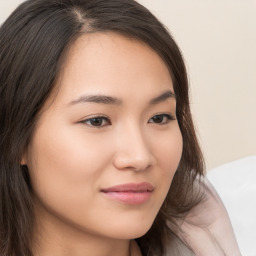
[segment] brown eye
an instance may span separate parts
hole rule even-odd
[[[111,124],[108,118],[99,116],[100,117],[95,117],[91,118],[81,121],[83,123],[89,126],[96,127],[104,127],[102,126],[110,125]]]
[[[171,115],[167,114],[160,114],[153,116],[149,121],[149,123],[162,124],[167,124],[170,120],[174,120],[174,119]]]
[[[158,116],[154,116],[152,119],[153,122],[156,123],[162,123],[164,118],[164,116],[162,115],[156,115]]]

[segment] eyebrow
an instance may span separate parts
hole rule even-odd
[[[111,96],[104,95],[98,94],[100,95],[84,95],[70,102],[69,105],[74,105],[84,103],[94,103],[112,105],[120,105],[122,104],[122,100],[118,98]],[[170,90],[169,90],[150,100],[149,104],[152,105],[154,105],[162,102],[170,98],[172,98],[176,99],[176,97],[175,93]]]
[[[70,105],[74,105],[80,103],[94,103],[105,104],[120,105],[122,103],[121,99],[119,99],[115,97],[104,95],[100,95],[100,94],[98,95],[84,95],[75,100],[71,101],[70,104]]]
[[[170,90],[169,90],[165,92],[159,96],[150,100],[150,105],[154,105],[162,102],[170,98],[172,98],[176,100],[176,96],[175,93]]]

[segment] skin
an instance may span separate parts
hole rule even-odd
[[[35,254],[42,256],[50,255],[95,256],[116,256],[141,255],[138,245],[132,240],[145,234],[151,226],[166,196],[181,157],[182,149],[182,138],[176,116],[176,99],[170,95],[173,90],[172,79],[165,64],[155,52],[143,43],[112,33],[95,33],[81,36],[70,48],[57,83],[57,93],[50,97],[43,109],[27,152],[23,157],[22,163],[28,166],[34,193],[37,223],[37,230],[34,243]],[[148,201],[138,205],[131,205],[106,197],[100,190],[122,184],[148,182],[155,188]],[[117,98],[117,102],[88,102],[88,95],[105,95]],[[105,118],[92,119],[100,116]],[[165,93],[165,97],[158,98]]]

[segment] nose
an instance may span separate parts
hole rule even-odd
[[[131,128],[124,131],[116,137],[116,150],[114,158],[114,166],[118,169],[122,170],[127,169],[137,171],[143,171],[148,169],[155,164],[156,160],[149,147],[149,141],[145,137],[142,131],[138,128]]]

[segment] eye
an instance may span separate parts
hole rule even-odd
[[[96,127],[100,128],[108,125],[111,125],[110,120],[108,118],[101,116],[97,116],[95,117],[89,118],[81,121],[81,123],[85,124],[89,126]]]
[[[151,123],[160,124],[160,125],[169,123],[169,121],[174,120],[176,119],[171,115],[169,114],[158,114],[154,116],[147,122]]]

